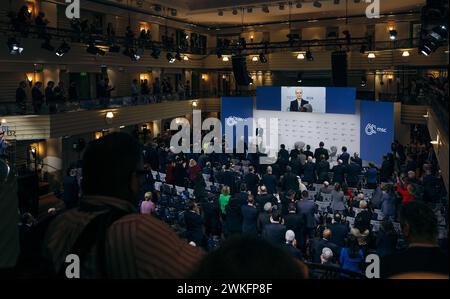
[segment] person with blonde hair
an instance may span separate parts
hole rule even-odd
[[[144,195],[144,200],[141,204],[140,210],[141,214],[150,214],[154,213],[155,209],[155,205],[152,200],[153,196],[152,192],[146,192]]]
[[[201,171],[201,169],[200,167],[194,159],[190,159],[189,163],[189,167],[188,171],[189,179],[191,182],[194,182],[197,176]]]

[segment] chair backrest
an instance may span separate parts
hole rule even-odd
[[[161,187],[163,183],[161,182],[155,182],[154,184],[155,190],[160,191],[161,191]]]
[[[185,192],[186,188],[181,186],[175,186],[175,188],[177,195],[180,195],[184,190]]]
[[[331,194],[326,194],[322,193],[321,195],[323,199],[323,201],[331,201]]]
[[[161,182],[165,182],[166,174],[161,172],[159,172],[159,175]]]
[[[157,180],[158,172],[153,170],[151,172],[154,180]]]

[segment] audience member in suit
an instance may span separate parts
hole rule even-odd
[[[284,249],[295,257],[300,260],[302,260],[302,254],[300,250],[298,249],[297,244],[296,235],[294,231],[287,228],[288,229],[286,232],[285,236],[285,240]]]
[[[309,104],[309,101],[304,100],[302,96],[303,96],[303,91],[301,88],[297,88],[295,92],[296,96],[296,99],[290,102],[290,106],[289,111],[294,112],[302,112],[305,105]]]
[[[248,194],[246,186],[245,184],[241,184],[240,187],[240,192],[239,192],[234,195],[237,205],[241,207],[248,204],[248,198],[249,192]]]
[[[328,229],[332,232],[331,236],[330,241],[340,247],[346,246],[345,245],[345,241],[350,231],[349,227],[347,223],[342,221],[342,217],[340,213],[335,213],[333,217],[333,221],[332,223],[328,225]]]
[[[304,181],[310,184],[312,184],[316,182],[316,166],[314,162],[312,157],[308,157],[307,163],[304,166],[304,175],[302,181]]]
[[[341,189],[341,185],[338,183],[334,183],[334,188],[331,193],[331,206],[330,206],[334,214],[335,213],[337,212],[341,213],[345,210],[344,199],[345,201],[344,193]]]
[[[345,146],[343,146],[342,149],[342,153],[339,157],[340,160],[342,160],[344,165],[348,165],[349,163],[350,156],[347,151],[347,147]]]
[[[296,193],[292,190],[290,190],[286,192],[280,194],[280,198],[281,212],[283,216],[288,214],[289,210],[289,206],[292,202],[293,203],[295,204],[296,198]]]
[[[267,191],[266,187],[264,185],[259,187],[258,188],[258,194],[256,197],[256,204],[258,208],[258,211],[262,211],[266,203],[271,203],[272,205],[273,206],[278,204],[277,198],[272,194],[269,194]]]
[[[287,164],[288,166],[289,160],[289,152],[285,149],[285,145],[281,143],[280,148],[280,149],[278,153],[278,165],[279,163],[281,170],[280,168],[281,172],[284,172],[286,169]]]
[[[324,248],[330,248],[333,252],[333,256],[336,257],[338,256],[339,247],[335,244],[330,241],[330,238],[332,233],[329,229],[325,229],[323,232],[322,237],[321,239],[315,240],[312,243],[311,247],[312,259],[313,263],[321,263],[321,259],[320,257]]]
[[[286,227],[287,230],[292,230],[295,234],[296,237],[297,235],[297,242],[298,248],[303,248],[304,243],[303,242],[303,232],[305,224],[304,218],[301,215],[297,214],[295,202],[291,202],[289,205],[288,210],[288,214],[284,216],[284,223]]]
[[[221,231],[220,228],[220,213],[219,204],[215,196],[209,196],[203,205],[203,216],[204,220],[205,232],[206,236],[220,236]]]
[[[314,202],[315,201],[309,200],[309,195],[308,191],[303,191],[301,200],[297,202],[297,214],[304,218],[305,222],[305,227],[304,231],[305,235],[305,241],[306,243],[307,239],[312,237],[314,233],[315,225],[316,227],[315,215],[317,208]]]
[[[344,181],[346,171],[346,167],[343,164],[342,160],[339,159],[338,162],[339,163],[332,168],[333,176],[333,183],[337,183],[342,184]]]
[[[383,195],[381,188],[381,187],[378,183],[378,185],[374,191],[370,200],[370,205],[372,209],[381,209],[381,207]]]
[[[326,161],[327,160],[329,159],[329,154],[328,150],[324,148],[324,142],[320,142],[319,144],[319,148],[316,148],[314,154],[314,159],[315,157],[316,161],[320,161],[320,159],[321,155],[324,155]]]
[[[378,170],[374,164],[370,162],[368,165],[369,167],[366,172],[365,177],[366,175],[366,182],[367,180],[366,187],[369,189],[375,189],[378,183],[378,179],[377,178],[378,174]]]
[[[241,213],[243,217],[242,224],[242,233],[245,234],[257,235],[257,224],[256,226],[258,214],[255,204],[253,195],[249,195],[248,198],[248,204],[241,207]]]
[[[236,193],[236,189],[235,172],[231,171],[231,167],[230,163],[227,163],[226,162],[224,171],[223,171],[221,179],[223,184],[226,185],[230,187],[230,194],[232,195]]]
[[[383,182],[387,182],[391,181],[393,173],[394,173],[394,167],[393,162],[389,160],[387,155],[383,155],[383,160],[380,171],[380,181]]]
[[[263,228],[262,235],[263,238],[268,241],[274,245],[282,246],[285,241],[286,228],[282,223],[282,218],[280,212],[277,210],[273,210],[270,219],[270,223],[266,224]]]
[[[350,231],[353,236],[357,238],[358,242],[361,247],[366,248],[368,244],[371,226],[370,225],[371,217],[368,213],[364,213],[362,210],[355,218],[354,224]],[[361,200],[360,203],[360,208],[362,208],[367,207],[367,203],[365,200]]]
[[[297,176],[301,176],[299,175],[303,173],[303,166],[297,154],[294,154],[291,158],[289,164],[292,170],[292,173]]]
[[[185,186],[185,179],[187,178],[187,174],[183,159],[178,159],[175,167],[174,172],[175,185],[180,186]]]
[[[395,253],[396,252],[398,237],[397,233],[394,228],[393,223],[389,219],[385,218],[383,221],[379,231],[378,230],[376,241],[376,247],[377,253],[380,257],[384,257]]]
[[[231,235],[238,234],[242,232],[242,217],[241,202],[237,201],[235,197],[231,197],[229,202],[225,209],[226,209],[226,218],[225,222],[226,232],[226,236],[229,237]]]
[[[329,162],[325,159],[325,155],[321,155],[320,158],[320,163],[319,161],[318,164],[316,160],[317,170],[317,174],[318,178],[317,183],[322,183],[325,181],[329,181],[329,176],[330,166]]]
[[[397,214],[396,209],[396,201],[394,196],[392,193],[392,185],[384,185],[382,189],[382,194],[381,211],[386,219],[396,220],[395,219]]]
[[[290,166],[287,166],[285,175],[282,177],[281,182],[282,190],[284,191],[293,190],[294,192],[298,192],[299,190],[299,182],[298,178],[294,173],[293,175],[292,170]]]
[[[307,156],[305,157],[314,157],[314,153],[311,151],[311,147],[310,145],[306,145],[306,149],[303,153]]]
[[[263,211],[258,214],[257,223],[257,230],[259,234],[261,234],[265,225],[269,223],[270,223],[270,218],[272,211],[272,204],[269,202],[265,204],[263,208]]]
[[[355,152],[352,158],[351,157],[351,161],[357,164],[362,168],[362,160],[359,156],[358,153]]]
[[[263,181],[263,183],[266,187],[269,194],[273,194],[277,193],[277,189],[278,181],[276,177],[272,172],[272,168],[273,167],[269,166],[267,168],[267,173],[263,175],[262,179]]]
[[[433,202],[433,203],[438,201],[439,197],[437,190],[438,181],[436,176],[432,173],[432,169],[430,164],[425,164],[423,168],[424,170],[424,175],[422,178],[422,183],[424,191],[424,197],[425,201]]]
[[[189,242],[194,242],[198,246],[204,246],[204,236],[203,225],[204,223],[202,218],[200,215],[200,211],[199,207],[196,203],[192,202],[189,207],[189,211],[184,214],[184,218],[186,226],[186,235]]]
[[[254,166],[249,166],[249,173],[247,173],[244,177],[244,181],[247,187],[247,191],[248,189],[254,197],[255,196],[257,195],[257,191],[260,179],[258,175],[255,173],[255,169]]]
[[[359,175],[361,175],[362,167],[361,169],[360,165],[353,161],[351,161],[349,165],[346,166],[346,171],[347,175],[346,180],[349,187],[354,188],[356,187],[359,181]]]

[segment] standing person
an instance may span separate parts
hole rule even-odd
[[[146,79],[144,79],[141,84],[141,94],[144,99],[146,102],[147,103],[149,99],[150,89],[148,84],[148,80]]]
[[[344,165],[348,165],[349,163],[350,156],[347,152],[347,148],[348,147],[344,146],[342,148],[342,154],[338,157],[340,158],[337,158],[342,160]]]
[[[79,198],[79,188],[77,178],[77,170],[73,168],[69,168],[63,181],[63,186],[64,190],[63,195],[63,200],[67,209],[70,209],[76,206],[77,206]]]
[[[258,213],[256,208],[254,199],[253,195],[248,195],[247,205],[243,205],[241,208],[242,218],[243,216],[242,227],[242,233],[245,234],[257,235],[257,227],[256,225]]]
[[[296,237],[296,235],[294,231],[288,229],[286,232],[285,236],[285,240],[284,249],[288,252],[290,253],[299,260],[302,260],[302,254],[300,250],[298,248]]]
[[[266,187],[269,194],[273,194],[277,193],[277,188],[278,182],[276,176],[272,173],[273,171],[271,166],[268,166],[266,172],[267,173],[262,176],[263,183]]]
[[[333,211],[333,213],[340,213],[342,214],[345,209],[344,200],[344,193],[341,189],[341,185],[339,183],[335,183],[333,191],[331,193],[331,208]]]
[[[25,81],[21,81],[19,84],[19,86],[16,90],[16,101],[17,109],[21,115],[26,113],[26,105],[27,97],[25,89],[27,85]]]
[[[364,260],[364,254],[363,250],[359,247],[357,239],[352,236],[348,236],[347,243],[345,247],[341,249],[339,260],[342,269],[358,273],[362,273],[363,264]]]
[[[316,148],[314,154],[314,159],[315,157],[316,161],[320,161],[320,156],[323,155],[324,155],[326,162],[329,158],[329,154],[328,150],[324,148],[324,142],[321,141],[319,144],[319,148]]]
[[[281,246],[282,246],[285,241],[286,227],[284,226],[281,214],[278,210],[274,210],[270,218],[270,223],[266,224],[263,228],[262,235],[262,237],[274,245]]]
[[[39,114],[41,110],[43,102],[44,102],[44,96],[41,90],[42,86],[42,82],[38,82],[37,81],[32,89],[32,101],[34,112],[35,114]]]
[[[374,189],[376,188],[378,184],[378,180],[377,176],[378,174],[378,170],[375,165],[371,162],[370,161],[368,165],[369,167],[366,172],[366,179],[367,181],[366,188],[370,189]]]
[[[307,163],[304,166],[304,175],[302,180],[308,183],[308,184],[312,184],[316,182],[316,165],[313,161],[313,159],[312,157],[308,157]]]
[[[75,102],[79,101],[78,97],[78,93],[76,83],[75,81],[71,81],[69,86],[68,93],[69,98],[69,102]]]
[[[55,101],[56,101],[54,90],[55,83],[53,81],[49,81],[47,84],[47,86],[45,89],[45,94],[46,104],[48,105],[49,109],[49,113],[55,113],[56,111],[56,105]]]
[[[137,79],[133,79],[131,86],[131,92],[132,102],[135,106],[138,102],[139,92],[138,80]]]
[[[326,181],[329,181],[330,164],[329,163],[326,159],[325,161],[325,155],[321,155],[320,158],[320,162],[316,162],[317,168],[317,173],[318,179],[317,183],[319,183],[321,184]],[[313,156],[309,156],[307,157],[311,157]]]
[[[256,196],[260,179],[259,180],[259,176],[255,173],[255,169],[253,165],[249,166],[249,173],[247,173],[244,177],[244,181],[248,190],[250,191],[253,196]]]
[[[108,78],[106,78],[104,79],[105,95],[105,104],[104,102],[105,107],[108,107],[110,102],[111,96],[111,92],[115,90],[115,87],[112,86],[108,83],[110,82]]]
[[[222,217],[224,220],[226,217],[226,208],[229,202],[231,197],[230,192],[230,187],[225,185],[222,189],[219,198],[219,204]]]
[[[338,164],[336,165],[332,168],[333,176],[333,183],[337,183],[341,184],[344,182],[346,170],[346,166],[343,165],[343,161],[340,159],[337,160]]]
[[[146,192],[144,195],[144,200],[141,204],[140,209],[141,214],[153,214],[155,211],[155,205],[153,201],[152,200],[153,196],[152,192]]]
[[[177,91],[179,98],[179,100],[183,100],[184,99],[185,91],[185,87],[182,81],[180,80],[177,87]]]
[[[191,98],[191,88],[190,84],[191,85],[189,80],[187,80],[185,86],[185,96],[187,99]]]
[[[286,227],[287,230],[292,230],[295,234],[297,240],[297,244],[296,244],[299,249],[303,248],[304,243],[303,242],[303,232],[305,224],[304,218],[298,214],[297,215],[296,207],[295,203],[291,202],[288,207],[288,214],[284,216],[284,223]]]
[[[156,103],[162,102],[161,101],[161,86],[160,79],[156,77],[153,83],[153,94],[155,98]]]
[[[376,240],[376,247],[377,253],[380,257],[384,257],[395,253],[396,251],[398,236],[391,221],[385,218],[378,232]]]
[[[189,242],[194,242],[196,246],[204,246],[204,228],[203,224],[204,224],[203,220],[200,214],[200,210],[198,205],[194,202],[189,204],[189,210],[185,213],[184,218],[186,226],[186,235]]]
[[[304,239],[305,243],[309,240],[308,239],[313,237],[314,233],[314,229],[316,225],[315,214],[317,212],[317,208],[315,204],[312,200],[309,200],[309,195],[308,191],[303,191],[301,194],[301,200],[297,202],[297,214],[298,214],[305,219]]]
[[[359,165],[361,169],[362,167],[362,160],[359,156],[358,153],[355,152],[352,158],[351,157],[351,161]]]

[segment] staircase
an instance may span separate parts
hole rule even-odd
[[[403,124],[411,124],[426,125],[427,121],[425,117],[423,116],[427,114],[427,112],[428,106],[412,105],[402,105],[401,108],[401,120]]]

